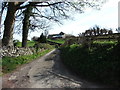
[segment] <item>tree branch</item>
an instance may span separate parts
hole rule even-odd
[[[19,7],[18,9],[23,9],[29,6],[33,6],[42,7],[46,7],[58,4],[62,3],[64,2],[57,2],[50,4],[43,5],[42,3],[49,3],[47,2],[33,2],[29,4],[24,6]],[[41,5],[37,5],[40,4],[41,3]]]

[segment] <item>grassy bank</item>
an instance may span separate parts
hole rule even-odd
[[[27,41],[27,46],[29,47],[33,47],[35,44],[35,42],[33,41]],[[22,46],[22,42],[17,42],[17,47],[21,47]]]
[[[102,84],[106,84],[115,86],[119,86],[120,84],[120,77],[119,79],[120,73],[119,75],[120,69],[120,53],[119,55],[120,49],[120,45],[116,45],[115,43],[109,43],[105,44],[103,43],[97,44],[99,43],[94,43],[91,48],[91,49],[86,48],[88,47],[84,47],[81,45],[77,45],[75,44],[70,46],[62,47],[61,50],[61,57],[64,64],[69,68],[75,72],[81,77],[89,80],[97,82],[101,82]]]
[[[14,70],[18,67],[22,65],[23,64],[29,63],[30,62],[35,59],[40,57],[46,54],[52,50],[54,49],[47,49],[41,52],[37,53],[36,53],[32,55],[28,55],[16,57],[3,57],[2,60],[2,72],[5,73],[3,74],[8,73]]]
[[[65,42],[65,40],[61,39],[56,39],[54,40],[50,39],[46,39],[49,41],[57,43],[64,44]]]
[[[115,41],[95,41],[92,43],[97,44],[117,44],[117,40]]]

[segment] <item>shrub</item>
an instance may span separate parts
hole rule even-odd
[[[34,46],[36,50],[37,53],[39,50],[40,49],[50,49],[54,47],[49,44],[45,43],[36,43]]]
[[[90,80],[99,82],[112,85],[119,86],[120,84],[120,77],[119,79],[120,73],[119,75],[120,69],[120,57],[119,53],[120,49],[120,46],[111,44],[93,44],[91,48],[92,49],[89,49],[80,45],[78,45],[74,44],[69,46],[63,47],[59,50],[61,50],[61,56],[63,63],[69,67],[72,70],[79,74],[81,77],[86,78]]]
[[[40,37],[39,39],[38,37],[38,42],[42,43],[46,43],[47,39],[46,40],[46,36],[43,35],[43,32]]]
[[[14,46],[18,46],[20,42],[19,40],[13,40],[13,42]]]

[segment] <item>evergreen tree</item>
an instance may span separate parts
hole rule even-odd
[[[40,36],[40,39],[39,37],[38,42],[42,43],[46,43],[46,36],[44,36],[43,32]]]

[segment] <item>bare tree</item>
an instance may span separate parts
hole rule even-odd
[[[22,31],[22,47],[26,47],[27,46],[27,42],[28,34],[29,32],[33,32],[37,30],[42,30],[47,32],[48,30],[49,28],[50,30],[50,24],[45,21],[47,20],[43,20],[39,18],[36,18],[34,13],[33,10],[35,8],[30,6],[28,7],[23,11],[18,12],[20,11],[17,12],[20,14],[16,14],[17,19],[16,20],[18,24],[16,27],[18,33],[20,34],[21,32]],[[23,22],[21,22],[22,19]],[[20,23],[19,21],[20,19]],[[22,27],[22,30],[21,29]]]
[[[13,29],[15,21],[15,14],[17,10],[26,8],[27,7],[32,6],[36,6],[36,11],[37,11],[36,15],[39,17],[44,18],[50,20],[54,20],[52,21],[59,22],[61,18],[62,19],[68,19],[69,17],[69,13],[67,12],[80,11],[78,12],[82,13],[86,7],[98,7],[101,3],[101,2],[105,0],[90,0],[92,1],[84,0],[74,0],[76,1],[68,0],[51,0],[49,1],[33,2],[28,2],[28,3],[24,5],[23,6],[24,2],[9,2],[8,5],[7,13],[6,18],[4,22],[4,31],[3,38],[2,42],[3,40],[3,45],[7,46],[11,46],[12,44],[11,45],[13,34]]]
[[[13,31],[15,20],[15,14],[17,10],[18,5],[22,5],[20,3],[16,2],[9,2],[7,8],[8,6],[7,10],[7,14],[4,22],[4,32],[2,41],[2,45],[5,46],[13,46]]]
[[[23,25],[22,36],[22,47],[27,47],[27,39],[29,30],[29,26],[30,20],[29,19],[32,13],[32,9],[34,9],[30,6],[28,7],[27,7],[24,13]]]

